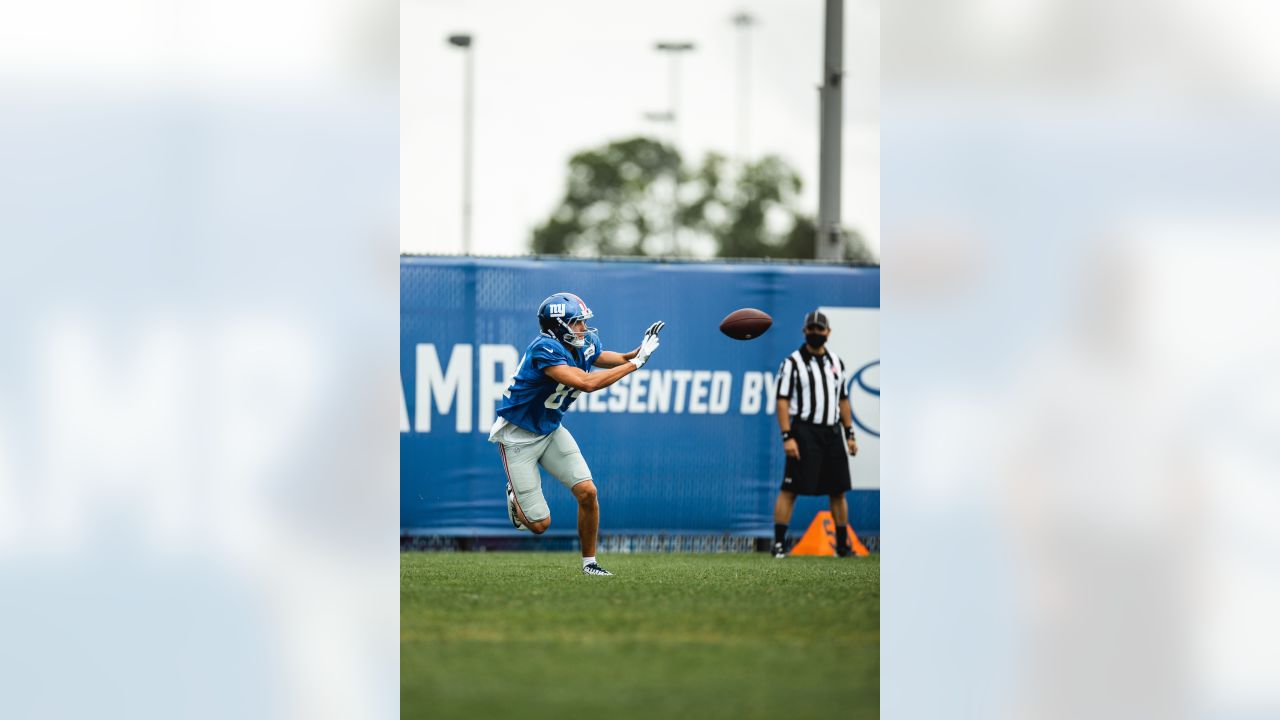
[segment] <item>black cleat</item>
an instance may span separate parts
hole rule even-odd
[[[776,558],[784,558],[788,555],[785,547],[783,543],[778,542],[773,545],[773,556]]]
[[[613,576],[613,574],[599,566],[597,563],[591,563],[584,566],[582,570],[584,575],[595,576]]]

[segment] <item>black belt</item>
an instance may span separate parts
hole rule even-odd
[[[793,420],[792,425],[795,426],[799,425],[814,428],[836,429],[840,428],[840,424],[819,424],[801,420]]]

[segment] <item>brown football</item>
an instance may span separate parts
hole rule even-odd
[[[732,338],[740,340],[749,340],[758,337],[766,332],[772,325],[772,318],[762,311],[752,308],[742,308],[731,313],[723,319],[720,325],[721,332]]]

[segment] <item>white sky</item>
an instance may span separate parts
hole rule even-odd
[[[643,113],[668,110],[670,72],[667,57],[652,49],[656,40],[689,40],[698,48],[682,57],[680,147],[686,158],[699,158],[710,149],[733,155],[736,149],[738,31],[729,20],[738,10],[748,10],[758,20],[751,32],[751,155],[779,154],[798,170],[805,182],[801,208],[816,215],[819,135],[818,97],[823,47],[823,0],[682,0],[653,0],[629,4],[579,0],[508,1],[459,0],[401,0],[401,249],[406,252],[461,253],[463,54],[445,41],[448,34],[467,31],[475,37],[475,125],[472,250],[478,254],[525,254],[532,228],[547,217],[562,195],[567,159],[577,151],[641,133],[669,137],[670,126],[644,120]],[[879,248],[879,0],[846,0],[844,129],[843,220]]]

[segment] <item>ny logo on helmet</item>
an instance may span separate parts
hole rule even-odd
[[[549,305],[549,313],[551,317],[564,317],[566,310],[566,303],[554,303]]]

